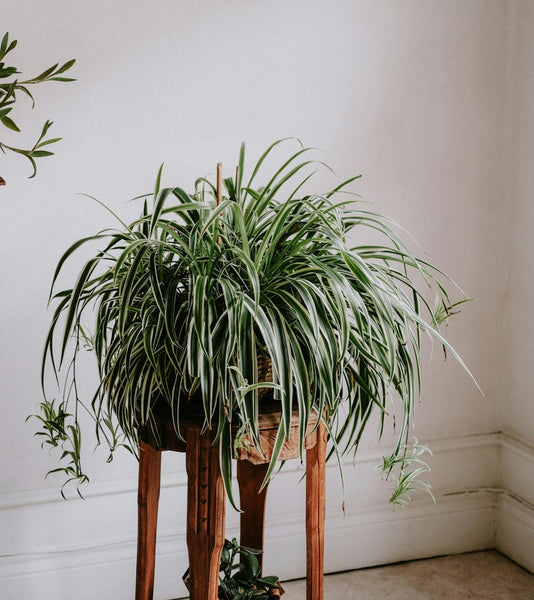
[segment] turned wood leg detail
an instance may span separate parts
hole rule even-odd
[[[138,497],[138,527],[137,550],[136,583],[136,600],[152,600],[153,596],[157,524],[158,506],[160,486],[161,452],[155,450],[145,443],[140,442]]]
[[[323,586],[324,572],[324,532],[325,510],[325,468],[327,435],[326,428],[322,422],[317,429],[317,444],[306,451],[306,535],[307,569],[306,600],[323,600],[324,594]]]
[[[259,492],[268,469],[268,463],[255,465],[247,460],[237,460],[237,475],[240,497],[240,507],[242,511],[240,518],[240,546],[263,550],[264,542],[264,520],[266,499],[268,484]],[[263,554],[257,556],[261,568],[263,565]]]
[[[186,465],[188,481],[187,532],[187,542],[190,565],[190,600],[217,600],[220,561],[224,540],[225,498],[223,480],[220,472],[218,443],[213,447],[211,431],[201,434],[200,428],[190,428],[186,432]]]

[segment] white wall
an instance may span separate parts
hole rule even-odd
[[[514,51],[511,69],[515,83],[510,96],[511,144],[510,152],[511,194],[511,204],[508,208],[512,223],[509,239],[510,249],[508,269],[504,276],[509,287],[509,309],[506,328],[509,350],[507,395],[501,406],[501,419],[508,428],[534,443],[534,404],[533,400],[534,374],[532,367],[534,361],[533,322],[529,315],[534,299],[534,264],[532,258],[534,251],[534,170],[532,166],[534,162],[534,48],[532,41],[534,30],[534,4],[530,2],[519,2],[515,10],[514,29],[512,33]]]
[[[75,83],[37,89],[37,110],[19,113],[33,131],[48,117],[55,119],[54,132],[64,137],[53,158],[41,160],[37,179],[27,180],[27,166],[10,156],[0,168],[9,185],[1,189],[2,225],[0,275],[3,305],[0,315],[2,403],[6,423],[0,441],[3,519],[0,575],[12,598],[56,597],[68,597],[68,584],[82,583],[87,597],[131,597],[135,528],[135,464],[126,456],[104,466],[103,453],[85,459],[94,476],[87,501],[57,502],[56,480],[42,476],[52,464],[23,420],[40,402],[39,363],[48,318],[45,305],[55,261],[71,241],[109,225],[108,215],[77,192],[95,195],[129,218],[137,212],[127,199],[151,189],[157,167],[165,160],[165,182],[190,189],[195,177],[211,172],[220,159],[230,171],[243,139],[253,157],[276,138],[294,135],[326,152],[318,154],[344,177],[359,172],[364,175],[356,190],[404,225],[434,262],[444,267],[474,299],[446,331],[487,394],[483,398],[455,363],[443,363],[439,351],[425,367],[423,392],[414,434],[437,449],[432,482],[440,500],[437,509],[422,500],[404,513],[391,514],[372,464],[380,459],[374,434],[367,437],[362,465],[348,473],[347,521],[341,521],[339,493],[334,482],[330,488],[327,563],[330,570],[495,545],[496,489],[503,487],[497,463],[504,443],[495,432],[503,428],[532,441],[532,414],[523,418],[530,399],[528,329],[518,315],[527,315],[532,283],[520,275],[521,255],[528,238],[530,122],[516,121],[514,139],[508,135],[511,115],[518,108],[531,113],[532,73],[529,52],[529,20],[515,14],[514,4],[497,0],[287,2],[139,0],[102,1],[3,0],[2,23],[19,42],[16,61],[27,72],[76,56]],[[163,503],[157,597],[163,600],[181,592],[174,575],[185,565],[182,457],[167,456],[164,467],[167,486]],[[267,553],[283,541],[293,560],[268,558],[282,576],[301,576],[302,559],[293,555],[301,541],[298,473],[289,474],[272,487]],[[517,155],[517,188],[511,189],[505,173],[516,161],[507,162],[512,149]],[[342,550],[355,536],[362,541],[363,555]],[[521,32],[517,42],[512,33],[516,19]],[[287,499],[281,482],[296,492]],[[414,522],[427,534],[413,536]],[[508,92],[525,75],[516,95]],[[506,397],[511,410],[500,411]],[[533,12],[526,1],[520,11]],[[509,320],[501,317],[510,306]]]
[[[504,506],[497,523],[497,542],[500,549],[522,564],[529,564],[531,571],[532,541],[534,537],[534,522],[532,518],[534,503],[534,405],[533,397],[534,375],[533,371],[534,355],[532,340],[534,325],[530,314],[534,301],[534,264],[532,258],[534,250],[534,171],[532,167],[534,159],[534,48],[532,44],[534,33],[534,3],[523,0],[511,4],[509,39],[509,77],[513,85],[508,86],[509,93],[508,100],[507,178],[510,182],[507,206],[510,222],[508,264],[501,277],[509,291],[503,321],[502,338],[506,352],[503,362],[499,367],[502,373],[502,391],[498,405],[500,422],[503,429],[524,441],[521,450],[514,458],[504,451],[501,467],[503,486],[507,489],[516,491],[520,501]]]

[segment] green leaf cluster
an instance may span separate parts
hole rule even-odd
[[[273,598],[272,591],[280,589],[278,576],[261,576],[261,567],[257,557],[262,551],[240,546],[235,538],[231,540],[226,539],[223,548],[221,557],[218,596],[219,600],[268,600]],[[189,568],[183,576],[184,582],[188,585]]]
[[[303,457],[305,432],[313,414],[318,414],[326,425],[331,443],[330,457],[355,452],[373,411],[378,413],[382,427],[393,403],[399,401],[402,417],[397,425],[398,441],[392,457],[404,456],[420,379],[421,333],[428,334],[464,364],[439,332],[439,323],[453,311],[446,289],[447,276],[426,261],[415,257],[402,242],[388,219],[364,206],[347,189],[357,176],[322,194],[302,193],[317,165],[308,158],[309,149],[299,145],[275,170],[264,175],[266,160],[284,140],[271,144],[245,179],[245,149],[242,145],[235,178],[225,179],[222,203],[216,203],[217,189],[207,178],[198,179],[191,194],[178,187],[161,188],[161,168],[151,201],[146,197],[140,217],[132,223],[79,240],[62,255],[54,275],[52,290],[66,260],[88,243],[100,244],[101,249],[82,265],[74,287],[52,294],[55,310],[45,346],[43,376],[49,364],[68,397],[87,409],[112,447],[120,444],[120,433],[136,449],[138,428],[149,428],[158,439],[157,408],[164,404],[170,413],[179,436],[181,412],[193,405],[202,412],[204,429],[215,430],[221,453],[221,466],[227,492],[233,502],[231,483],[233,449],[232,432],[238,430],[260,447],[258,416],[265,401],[277,402],[282,413],[266,481],[271,477],[283,443],[290,437],[292,410],[298,410],[300,453]],[[82,403],[77,392],[75,364],[83,341],[87,345],[87,320],[93,324],[90,344],[98,364],[100,383],[90,403]],[[368,229],[379,237],[380,245],[351,245],[350,240],[366,239]],[[437,316],[428,298],[432,288],[437,296]],[[266,361],[270,364],[268,377],[258,365]],[[261,173],[265,177],[262,187],[255,184]]]
[[[383,464],[378,467],[381,471],[384,478],[388,480],[393,474],[396,478],[396,486],[389,500],[391,504],[404,507],[411,501],[411,493],[418,489],[423,491],[430,495],[435,503],[435,499],[428,481],[421,479],[421,476],[430,471],[430,467],[421,457],[427,453],[432,457],[432,453],[429,448],[423,445],[419,444],[418,440],[414,438],[412,445],[404,444],[401,448],[399,452],[383,458]]]
[[[41,422],[41,430],[37,431],[35,435],[44,438],[41,445],[42,449],[47,446],[50,450],[58,448],[62,451],[59,459],[62,463],[60,467],[50,470],[47,475],[59,472],[65,475],[66,479],[61,489],[61,494],[65,499],[64,490],[69,483],[75,481],[77,485],[78,494],[81,496],[79,485],[88,482],[88,478],[83,471],[81,464],[81,432],[79,424],[76,419],[73,424],[68,424],[68,420],[74,416],[66,412],[66,404],[64,400],[56,407],[55,400],[45,400],[40,404],[41,414],[29,416],[27,420],[33,416]]]
[[[30,99],[33,107],[35,103],[30,86],[50,81],[69,82],[75,80],[62,75],[75,64],[74,58],[61,65],[58,63],[48,68],[38,75],[28,79],[20,80],[16,77],[21,73],[16,67],[8,66],[5,62],[5,56],[17,46],[17,40],[9,41],[9,34],[5,33],[0,44],[0,121],[4,127],[15,132],[20,132],[19,126],[15,123],[10,115],[17,100],[17,93],[21,92]],[[8,145],[0,140],[0,148],[1,152],[11,151],[24,156],[31,163],[33,170],[31,177],[36,175],[36,164],[35,159],[53,155],[49,149],[42,149],[60,140],[62,138],[46,138],[47,132],[52,125],[52,121],[47,120],[44,125],[39,136],[31,148],[24,149]]]

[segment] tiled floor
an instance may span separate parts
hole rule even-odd
[[[478,552],[403,563],[330,575],[325,578],[325,600],[534,600],[534,575],[530,574],[497,552],[493,551]],[[286,593],[282,600],[305,600],[305,580],[284,583]]]

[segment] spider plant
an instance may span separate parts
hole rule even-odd
[[[382,426],[395,396],[400,400],[402,419],[397,429],[398,441],[390,462],[405,456],[412,414],[420,382],[421,333],[429,334],[461,361],[439,332],[439,324],[451,314],[452,305],[443,283],[448,277],[426,261],[416,258],[400,240],[390,221],[362,204],[346,188],[359,177],[354,177],[323,193],[303,193],[317,164],[308,158],[309,149],[300,146],[264,177],[261,187],[256,183],[282,139],[269,146],[245,179],[245,149],[242,145],[235,178],[224,179],[222,198],[217,203],[218,188],[205,178],[198,179],[191,194],[178,187],[161,188],[161,168],[152,197],[145,197],[139,219],[76,241],[61,257],[53,278],[51,297],[56,306],[45,347],[42,380],[49,364],[62,390],[61,411],[55,420],[53,402],[48,399],[43,424],[46,443],[62,447],[69,479],[85,481],[80,456],[81,433],[77,414],[82,406],[94,417],[98,436],[104,436],[112,449],[123,442],[136,449],[139,427],[150,427],[157,437],[155,407],[163,402],[169,409],[179,436],[181,411],[193,403],[201,407],[205,429],[215,429],[221,452],[221,471],[231,500],[232,431],[239,430],[259,445],[258,415],[266,396],[280,405],[281,418],[266,481],[271,477],[282,445],[289,435],[292,410],[298,410],[300,453],[304,452],[304,435],[312,411],[321,415],[328,429],[334,457],[355,451],[372,413],[378,412]],[[99,384],[90,402],[84,402],[77,391],[76,362],[81,351],[89,345],[99,368]],[[96,242],[102,248],[83,264],[73,288],[53,292],[64,263],[81,247]],[[380,238],[376,245],[350,245],[367,229]],[[259,365],[267,359],[273,375],[266,378]],[[435,310],[432,287],[438,299]]]

